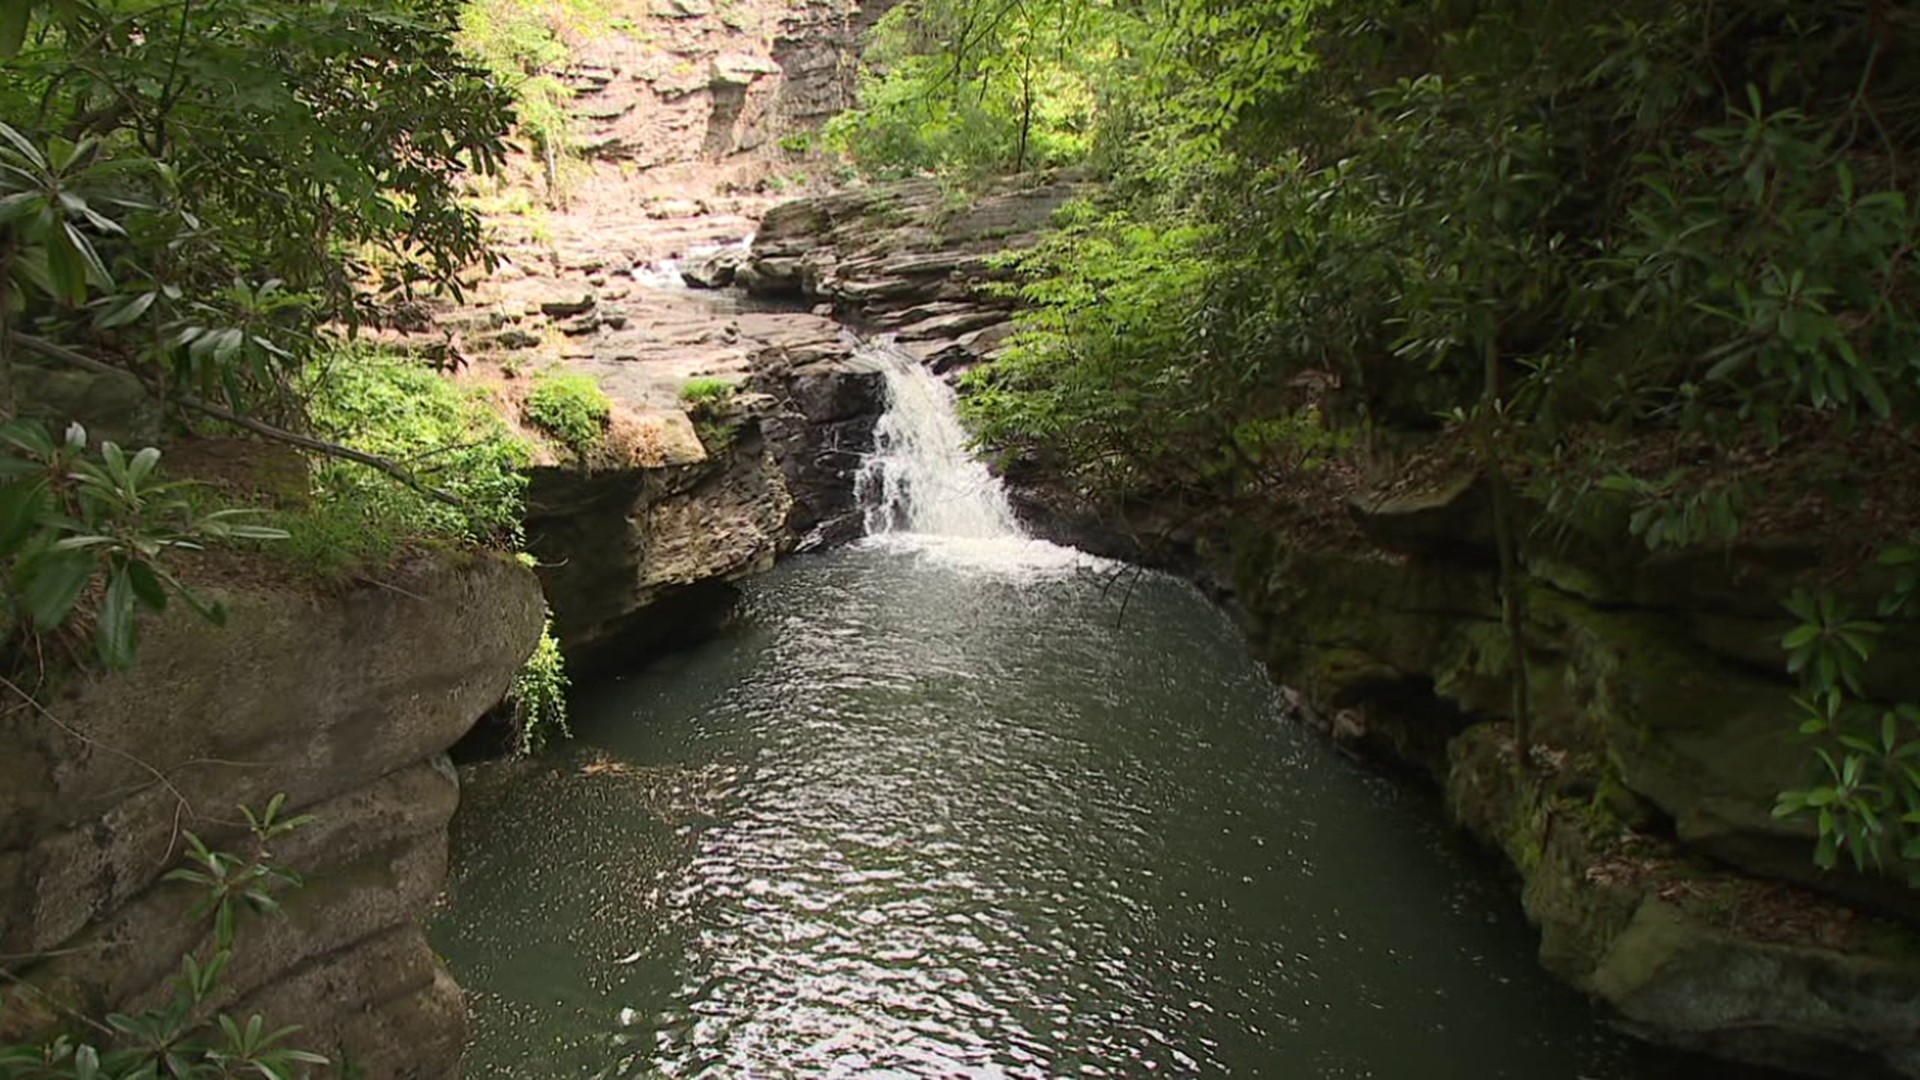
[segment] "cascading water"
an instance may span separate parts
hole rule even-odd
[[[857,475],[855,491],[869,536],[906,534],[986,540],[1024,540],[1027,536],[1015,517],[1002,482],[969,451],[967,434],[957,418],[954,392],[907,351],[890,341],[878,340],[863,345],[858,358],[879,367],[885,380],[887,409],[876,427],[876,448]]]

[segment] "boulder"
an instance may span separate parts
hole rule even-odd
[[[660,648],[693,645],[712,632],[716,618],[688,620],[668,600],[712,593],[706,586],[721,585],[767,570],[786,547],[791,498],[756,422],[740,425],[725,452],[710,457],[685,417],[678,414],[688,450],[660,460],[643,459],[586,470],[564,465],[535,468],[528,491],[526,531],[553,614],[556,633],[572,657],[591,667],[601,657],[617,654],[631,662],[627,647],[643,639]]]
[[[458,789],[441,756],[502,694],[539,637],[545,609],[533,574],[506,557],[444,553],[416,559],[368,583],[323,593],[287,586],[199,581],[200,592],[228,606],[228,624],[213,627],[179,604],[146,626],[139,665],[128,672],[77,677],[40,712],[15,706],[0,717],[0,955],[47,955],[13,971],[31,984],[59,987],[98,1008],[140,1008],[161,999],[183,953],[203,941],[209,926],[187,912],[198,897],[190,886],[159,881],[180,857],[180,829],[193,829],[217,850],[242,843],[234,808],[286,795],[289,812],[312,813],[316,821],[275,846],[278,857],[310,881],[284,897],[286,917],[246,921],[225,985],[228,1002],[304,1028],[301,1046],[361,1062],[369,1078],[454,1076],[465,1027],[458,992],[434,962],[421,927],[444,876],[447,825]]]
[[[736,247],[728,247],[690,261],[681,268],[681,278],[689,287],[704,289],[720,289],[733,285],[740,267],[746,261],[746,252]]]
[[[873,449],[875,425],[885,408],[884,380],[878,369],[850,356],[816,361],[777,346],[758,353],[750,387],[773,401],[762,423],[769,447],[794,502],[787,528],[796,542],[804,544],[840,544],[859,537],[865,528],[854,497],[855,478],[866,454]]]
[[[1524,873],[1523,904],[1542,934],[1541,963],[1601,1002],[1636,1033],[1653,1040],[1752,1064],[1841,1080],[1911,1080],[1920,1074],[1920,935],[1910,925],[1867,917],[1803,891],[1733,874],[1667,840],[1621,831],[1612,817],[1567,791],[1564,771],[1549,764],[1523,788],[1516,783],[1506,733],[1495,725],[1479,725],[1454,740],[1447,795],[1454,817],[1507,856]]]

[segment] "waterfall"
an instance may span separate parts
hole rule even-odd
[[[983,540],[1023,540],[1027,537],[1014,516],[1004,485],[969,451],[967,434],[958,419],[954,392],[907,351],[887,339],[863,344],[858,358],[879,368],[885,380],[887,408],[876,427],[876,446],[857,476],[855,490],[869,536],[904,534]]]

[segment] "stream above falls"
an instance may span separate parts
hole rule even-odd
[[[1512,893],[1445,826],[1434,800],[1363,770],[1284,716],[1283,702],[1227,617],[1186,583],[1102,562],[1020,535],[991,477],[965,459],[948,401],[916,367],[888,367],[893,404],[863,484],[873,536],[855,547],[797,557],[747,585],[738,618],[715,642],[587,690],[575,701],[575,741],[540,760],[480,768],[454,827],[454,878],[434,942],[470,995],[476,1024],[467,1077],[1287,1077],[1302,1080],[1649,1080],[1720,1075],[1615,1034],[1538,968]]]

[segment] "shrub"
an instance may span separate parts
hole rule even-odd
[[[689,380],[682,388],[680,396],[689,413],[700,415],[712,414],[716,415],[725,411],[731,403],[735,390],[734,385],[723,379],[711,377],[700,377]]]
[[[554,437],[583,459],[602,444],[611,419],[611,402],[591,376],[548,371],[536,376],[523,410],[530,422]]]
[[[311,503],[278,516],[291,537],[282,547],[288,558],[327,579],[388,562],[411,541],[434,540],[517,548],[530,450],[484,400],[412,360],[372,350],[341,351],[315,381],[309,404],[318,432],[412,468],[420,483],[453,499],[450,504],[355,462],[325,457],[314,462]]]
[[[570,736],[566,693],[570,685],[562,652],[549,615],[539,643],[514,680],[508,696],[516,739],[515,752],[523,755],[538,752],[553,738]]]
[[[111,668],[131,668],[138,649],[138,616],[144,611],[162,611],[174,595],[212,622],[224,621],[223,609],[199,598],[169,571],[166,559],[176,551],[197,549],[208,540],[284,540],[287,534],[251,521],[258,511],[227,509],[201,512],[187,484],[160,479],[161,452],[151,446],[130,455],[112,441],[90,451],[85,429],[75,423],[58,442],[35,421],[11,421],[0,426],[0,558],[0,644],[6,644],[16,626],[46,632],[65,627],[89,607],[82,599],[94,593],[94,634],[100,658]]]
[[[282,818],[286,795],[280,793],[259,813],[240,807],[253,838],[253,851],[244,855],[211,850],[195,833],[187,832],[188,864],[169,872],[163,880],[187,886],[201,895],[190,917],[211,922],[211,946],[184,955],[169,1001],[137,1012],[112,1014],[100,1019],[73,1014],[85,1024],[82,1034],[58,1034],[43,1042],[0,1043],[0,1076],[60,1080],[143,1080],[147,1078],[258,1076],[278,1080],[307,1076],[331,1063],[325,1057],[287,1045],[298,1027],[267,1028],[260,1014],[241,1020],[224,1011],[210,1014],[209,1005],[228,993],[222,977],[232,961],[241,915],[277,913],[279,892],[302,885],[300,875],[276,863],[269,844],[312,821],[308,816]],[[29,982],[17,984],[33,993]]]

